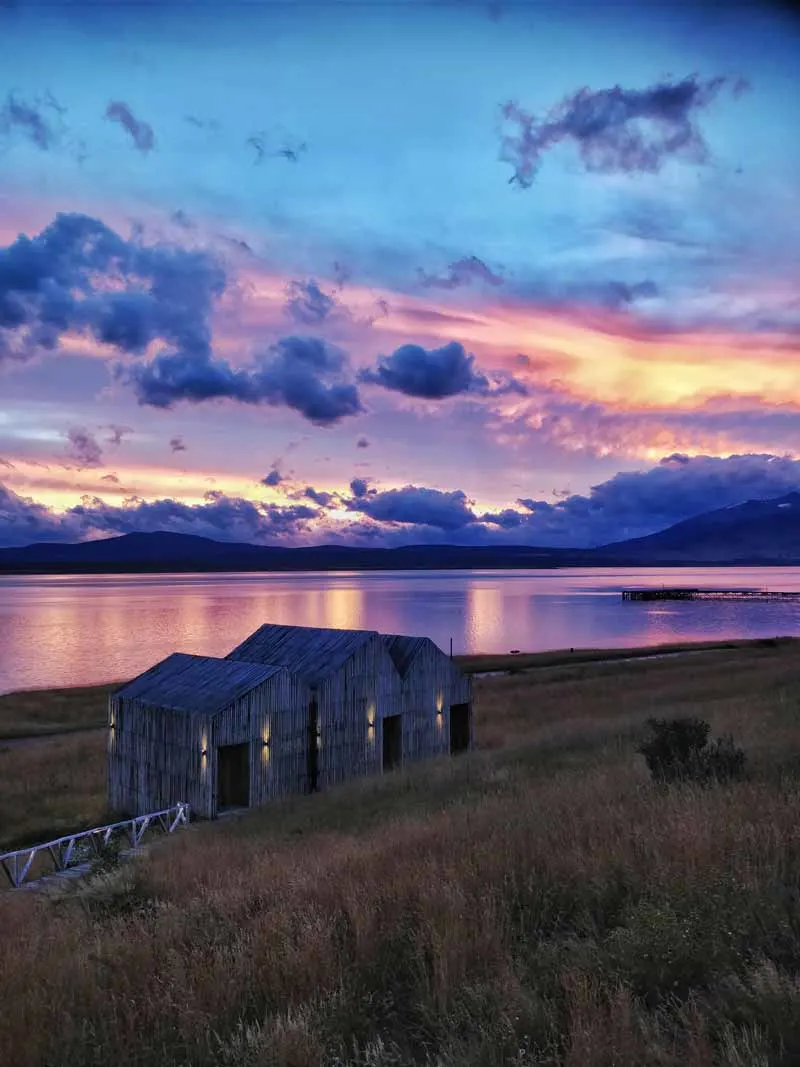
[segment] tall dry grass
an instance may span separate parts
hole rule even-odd
[[[95,735],[65,736],[38,740],[30,744],[4,746],[0,740],[0,851],[48,840],[63,834],[102,823],[106,816],[106,754],[104,730]]]
[[[800,1062],[800,780],[800,665],[786,649],[765,647],[661,662],[557,669],[480,683],[477,715],[481,750],[460,760],[439,762],[291,802],[236,820],[194,827],[139,862],[55,895],[0,895],[0,1005],[0,1062],[18,1065],[276,1065],[493,1067],[500,1064],[576,1067],[682,1067],[788,1065]],[[645,718],[686,713],[708,718],[716,733],[730,729],[751,756],[751,778],[729,786],[654,786],[634,748]]]

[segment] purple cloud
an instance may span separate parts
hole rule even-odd
[[[187,451],[187,447],[183,440],[182,436],[175,436],[170,439],[169,443],[171,451],[174,453]]]
[[[0,110],[0,134],[6,136],[15,128],[21,131],[30,142],[43,151],[49,150],[55,143],[56,135],[40,108],[36,104],[17,99],[13,94],[9,94],[4,105]],[[59,114],[64,112],[55,100],[51,98]]]
[[[490,269],[484,262],[475,256],[471,256],[452,262],[444,275],[428,275],[422,269],[418,269],[421,284],[426,287],[450,290],[469,284],[474,281],[482,282],[496,287],[504,284],[504,278]]]
[[[469,505],[466,495],[460,490],[446,492],[434,489],[409,485],[402,488],[380,492],[368,490],[365,484],[355,480],[354,499],[346,503],[349,510],[361,513],[376,521],[391,524],[420,525],[434,527],[448,532],[455,532],[475,522],[476,517]],[[363,484],[364,493],[357,493],[356,489],[361,489]]]
[[[388,357],[380,357],[375,367],[362,370],[359,375],[359,381],[417,398],[439,400],[462,394],[474,394],[484,396],[513,392],[524,395],[526,391],[523,385],[510,376],[497,374],[492,379],[476,369],[474,355],[468,354],[459,342],[451,342],[439,348],[429,350],[414,344],[403,345]]]
[[[586,87],[567,97],[541,120],[512,101],[502,107],[502,117],[517,128],[502,138],[500,160],[512,165],[514,172],[510,180],[525,188],[533,184],[544,154],[559,143],[572,142],[577,145],[581,160],[588,171],[607,173],[658,173],[668,159],[674,158],[697,164],[707,162],[708,146],[694,122],[694,113],[708,106],[731,80],[718,76],[703,82],[695,74],[676,82],[662,82],[642,90],[632,90],[619,87],[594,91]],[[747,86],[740,78],[730,86],[737,97]]]
[[[254,405],[284,406],[293,409],[315,425],[330,426],[345,418],[359,414],[363,410],[357,388],[350,378],[348,357],[344,351],[317,338],[291,336],[282,339],[257,356],[251,365],[243,369],[235,369],[226,362],[205,354],[177,353],[156,356],[151,362],[120,368],[117,375],[132,385],[140,404],[168,409],[181,401],[199,403],[214,399],[227,399]]]
[[[65,435],[67,442],[65,450],[67,456],[78,464],[82,468],[96,467],[102,464],[102,450],[94,434],[84,427],[76,426],[69,429]]]
[[[62,335],[70,331],[92,335],[96,340],[133,355],[142,354],[153,341],[161,340],[176,353],[198,356],[210,353],[210,317],[213,304],[226,288],[226,275],[212,254],[164,244],[144,245],[137,236],[127,241],[97,219],[82,214],[60,214],[33,239],[23,235],[0,251],[0,358],[28,359],[40,349],[56,350]],[[107,279],[118,283],[111,290],[102,283]]]
[[[334,310],[337,303],[335,299],[323,291],[313,278],[305,282],[291,281],[286,288],[286,301],[284,307],[285,312],[292,320],[303,325],[311,326],[321,324]]]
[[[105,113],[105,118],[120,125],[130,136],[136,149],[145,155],[155,148],[155,137],[153,129],[147,122],[137,119],[127,104],[121,101],[113,101],[108,104]]]

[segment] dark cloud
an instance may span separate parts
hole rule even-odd
[[[498,543],[566,547],[585,547],[641,536],[714,508],[736,505],[750,499],[773,499],[800,490],[800,461],[768,454],[733,455],[727,458],[674,454],[647,470],[623,472],[592,488],[588,494],[572,494],[551,502],[528,497],[517,500],[517,507],[477,515],[463,490],[445,491],[411,485],[382,492],[369,486],[365,479],[352,479],[350,499],[312,491],[317,499],[344,505],[354,516],[353,523],[341,525],[335,539],[348,543],[396,544],[425,541],[465,544]],[[188,505],[171,500],[148,502],[133,498],[116,507],[95,498],[84,498],[81,504],[61,514],[16,494],[0,483],[0,545],[17,545],[39,540],[67,541],[112,534],[166,530],[236,541],[295,543],[307,541],[313,532],[309,523],[322,517],[320,509],[300,502],[282,507],[231,498],[218,491],[208,492],[202,504]],[[104,478],[111,485],[116,475]]]
[[[170,448],[173,453],[187,451],[187,447],[183,440],[182,436],[176,436],[171,438],[169,442]]]
[[[137,119],[127,104],[121,101],[113,101],[108,104],[105,113],[105,118],[120,125],[130,136],[136,149],[145,155],[155,148],[155,136],[153,128],[147,122]]]
[[[370,442],[366,437],[362,436],[357,439],[356,444],[357,449],[365,449],[370,447]]]
[[[273,468],[261,481],[262,484],[268,487],[277,487],[285,479],[277,468]]]
[[[422,269],[418,270],[421,284],[426,287],[451,290],[469,284],[474,281],[482,282],[496,287],[504,284],[504,278],[490,269],[484,262],[475,256],[471,256],[452,262],[448,267],[446,273],[438,276],[426,274]]]
[[[120,505],[109,505],[99,498],[84,497],[81,504],[59,514],[31,500],[17,495],[0,482],[0,545],[11,546],[28,544],[35,541],[78,541],[92,537],[141,532],[163,531],[194,534],[220,540],[260,543],[290,543],[307,535],[310,521],[319,516],[317,509],[301,505],[281,507],[227,496],[217,491],[208,492],[201,504],[189,505],[168,499],[147,502],[133,497]]]
[[[347,354],[340,349],[320,339],[290,336],[281,340],[256,357],[251,365],[243,369],[234,369],[226,361],[183,353],[160,355],[147,364],[136,364],[120,370],[120,376],[132,384],[140,404],[168,408],[181,401],[197,403],[213,399],[230,399],[243,403],[290,407],[315,425],[328,426],[363,410],[356,385],[351,381]]]
[[[322,290],[313,278],[305,282],[291,281],[286,288],[286,301],[284,305],[284,309],[287,315],[296,322],[308,326],[320,324],[333,312],[337,304],[336,300]]]
[[[310,500],[321,507],[325,508],[336,502],[337,498],[335,494],[323,491],[319,491],[310,486],[305,488],[302,494],[303,498]]]
[[[130,427],[113,424],[111,424],[106,428],[110,431],[107,439],[107,443],[118,447],[126,437],[134,432]]]
[[[94,434],[84,427],[76,426],[70,428],[65,435],[67,442],[65,451],[67,456],[82,468],[95,467],[101,465],[103,456],[102,449]]]
[[[245,145],[253,149],[255,153],[254,164],[261,164],[268,156],[272,158],[281,158],[293,163],[297,163],[299,159],[307,150],[306,142],[287,143],[285,139],[278,149],[270,151],[268,147],[271,140],[276,143],[279,138],[269,136],[263,131],[258,131],[246,138]]]
[[[120,480],[117,475],[111,474],[103,475],[100,480],[112,484],[116,485],[120,484]]]
[[[184,229],[194,229],[194,223],[190,216],[182,209],[176,209],[171,215],[171,220],[177,225]]]
[[[525,387],[509,376],[496,374],[491,378],[476,369],[474,356],[466,352],[459,342],[451,342],[439,348],[429,350],[414,344],[403,345],[388,357],[380,357],[375,367],[360,371],[359,380],[413,397],[434,400],[439,400],[462,394],[490,395],[510,392],[525,393]]]
[[[573,494],[553,503],[523,498],[518,503],[528,511],[524,524],[525,540],[533,543],[569,546],[591,546],[648,534],[711,509],[736,505],[750,499],[772,499],[800,489],[800,461],[768,454],[745,454],[722,458],[676,454],[664,458],[655,467],[642,471],[620,472],[605,482],[593,487],[588,495]]]
[[[60,214],[33,239],[21,234],[11,245],[0,249],[0,358],[28,358],[40,349],[56,349],[62,335],[69,331],[90,334],[96,340],[131,354],[142,354],[152,342],[162,341],[177,355],[198,357],[210,354],[210,317],[213,304],[227,286],[224,270],[211,254],[163,244],[144,245],[138,235],[127,241],[98,220],[82,214]]]
[[[583,88],[565,99],[541,120],[510,101],[502,109],[503,118],[516,127],[515,131],[503,136],[499,160],[512,164],[514,172],[510,180],[526,188],[533,184],[544,154],[561,142],[572,142],[577,145],[582,163],[588,171],[607,173],[626,172],[657,173],[669,159],[674,158],[698,164],[708,161],[708,147],[694,120],[694,113],[709,105],[726,85],[737,95],[747,86],[741,79],[732,83],[727,77],[715,77],[703,82],[694,74],[678,82],[665,81],[642,90],[625,89],[619,86],[597,91]]]
[[[449,533],[458,531],[475,522],[475,516],[464,493],[459,490],[448,492],[410,485],[402,488],[380,492],[372,491],[359,495],[354,492],[354,499],[347,502],[348,509],[365,515],[374,520],[382,523],[432,527]]]
[[[15,98],[14,94],[9,94],[4,105],[0,109],[0,135],[6,136],[14,129],[18,130],[32,143],[44,151],[51,149],[56,141],[56,133],[43,113],[43,106],[38,102],[29,102]],[[61,115],[64,111],[49,93],[52,102]]]

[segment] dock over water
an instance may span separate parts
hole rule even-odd
[[[622,590],[622,599],[629,601],[686,600],[778,600],[791,599],[800,600],[800,591],[774,591],[763,589],[736,589],[732,590],[718,589],[682,588],[646,588]]]

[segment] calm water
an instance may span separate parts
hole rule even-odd
[[[622,587],[680,585],[800,590],[800,568],[686,569],[616,571],[572,570],[529,572],[401,572],[370,574],[93,576],[0,577],[0,692],[20,688],[89,684],[131,677],[173,651],[223,655],[263,622],[346,628],[362,628],[429,636],[447,651],[451,637],[455,653],[646,645],[668,641],[800,634],[800,602],[770,603],[675,602],[623,603],[619,594]]]

